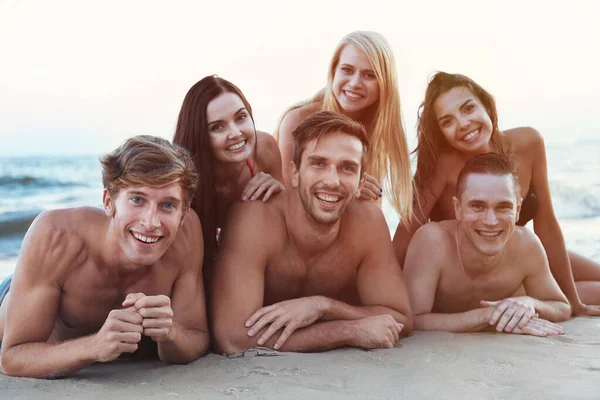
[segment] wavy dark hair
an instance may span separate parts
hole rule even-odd
[[[217,198],[214,179],[214,153],[209,139],[208,128],[207,107],[210,102],[222,94],[227,93],[233,93],[239,96],[253,121],[252,108],[240,89],[232,83],[215,75],[211,75],[203,78],[190,88],[185,97],[179,114],[173,143],[185,148],[191,153],[200,177],[197,189],[191,206],[199,216],[202,225],[204,248],[204,272],[208,270],[214,262],[217,249],[216,235],[217,225]]]
[[[456,87],[466,87],[475,95],[485,108],[492,122],[492,144],[502,152],[498,139],[498,117],[495,100],[491,94],[471,79],[461,74],[452,74],[440,71],[434,74],[430,80],[426,91],[425,98],[419,107],[417,123],[417,131],[418,143],[417,148],[413,151],[417,157],[417,169],[415,175],[416,186],[420,190],[425,190],[430,184],[434,174],[440,153],[444,151],[452,151],[452,146],[448,143],[439,126],[435,113],[434,104],[438,97]],[[421,197],[417,197],[418,202]]]

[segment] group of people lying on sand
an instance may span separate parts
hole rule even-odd
[[[531,127],[500,131],[493,97],[474,81],[462,75],[437,72],[430,81],[419,113],[416,175],[411,174],[407,142],[402,123],[393,56],[387,41],[375,32],[354,32],[344,37],[334,52],[326,87],[309,100],[284,112],[274,136],[255,130],[252,108],[240,90],[225,79],[208,75],[193,86],[184,99],[172,142],[152,136],[133,137],[102,158],[103,208],[86,207],[48,211],[35,218],[25,237],[15,271],[0,287],[0,367],[5,375],[50,377],[79,370],[93,362],[108,362],[126,353],[156,355],[166,363],[189,363],[206,353],[211,345],[215,352],[229,354],[260,346],[282,351],[322,351],[341,347],[390,348],[414,329],[460,332],[492,331],[540,336],[561,335],[565,330],[556,323],[578,315],[600,315],[600,264],[567,251],[551,202],[544,145],[541,135]],[[384,194],[402,217],[392,242],[381,208],[381,198]],[[533,218],[535,233],[521,226]]]

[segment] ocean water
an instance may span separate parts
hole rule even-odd
[[[45,210],[86,205],[101,206],[102,195],[101,168],[98,155],[71,157],[10,157],[0,158],[0,279],[13,271],[24,235],[29,225],[40,212]],[[550,145],[547,149],[549,181],[555,210],[563,231],[568,247],[596,260],[600,260],[600,141],[587,141],[573,144],[557,146]],[[384,213],[393,236],[399,218],[389,204],[384,204]]]

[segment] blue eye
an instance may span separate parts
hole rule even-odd
[[[166,202],[168,203],[164,203],[163,207],[168,210],[172,210],[176,208],[175,204],[170,202]]]
[[[140,204],[144,201],[143,200],[142,198],[138,196],[135,196],[130,199],[134,204]]]

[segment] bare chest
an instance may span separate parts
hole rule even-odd
[[[124,278],[119,282],[106,276],[95,266],[90,264],[76,270],[69,276],[63,285],[54,335],[60,340],[64,340],[98,331],[104,323],[110,311],[123,308],[122,303],[127,295],[131,293],[143,293],[147,295],[157,295],[161,294],[171,296],[173,284],[178,273],[160,265],[151,266],[143,275],[132,278]]]
[[[494,271],[491,273],[472,278],[465,275],[461,270],[443,271],[440,277],[434,303],[434,312],[453,313],[463,312],[477,308],[480,308],[480,301],[484,300],[493,301],[500,300],[514,295],[521,287],[523,279],[523,275],[516,265],[510,265]]]
[[[316,295],[320,295],[352,303],[357,303],[356,280],[356,272],[360,261],[358,255],[351,249],[344,249],[340,246],[335,246],[327,251],[312,258],[302,257],[297,251],[290,247],[286,248],[283,252],[268,263],[265,276],[265,291],[264,295],[265,305],[289,299]]]

